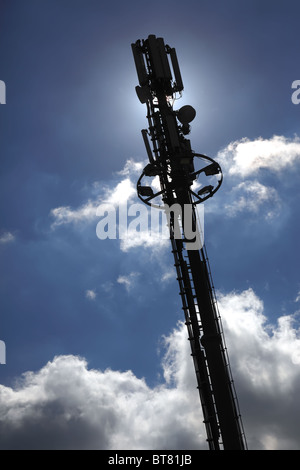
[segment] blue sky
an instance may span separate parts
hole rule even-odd
[[[298,55],[300,5],[295,1],[193,1],[113,2],[90,0],[2,0],[0,4],[0,79],[6,83],[6,104],[0,107],[1,164],[0,183],[0,294],[1,304],[0,339],[6,343],[6,364],[0,366],[1,448],[206,448],[201,412],[195,417],[190,403],[198,400],[188,345],[169,243],[154,244],[144,236],[127,240],[99,240],[96,235],[97,207],[104,201],[137,203],[134,187],[147,157],[139,130],[147,127],[146,108],[138,101],[134,88],[138,83],[130,44],[151,34],[164,37],[166,43],[176,48],[184,84],[183,96],[174,108],[190,103],[197,111],[190,136],[193,150],[214,157],[223,167],[224,181],[219,193],[205,203],[205,240],[219,302],[249,447],[263,449],[299,449],[300,348],[299,327],[300,280],[299,275],[299,231],[300,105],[292,104],[292,83],[300,78]]]

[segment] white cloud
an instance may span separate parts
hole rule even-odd
[[[103,197],[103,202],[117,206],[128,203],[136,194],[136,188],[128,176],[119,183],[112,189],[107,189],[107,193]]]
[[[234,187],[232,189],[228,198],[232,201],[225,203],[225,211],[228,216],[233,217],[242,212],[258,213],[260,210],[264,210],[266,219],[276,216],[280,208],[280,199],[275,188],[264,185],[257,181],[250,181],[250,180],[241,183]]]
[[[251,448],[286,449],[299,449],[299,442],[300,436],[298,424],[300,415],[300,409],[298,397],[300,389],[300,377],[299,373],[300,355],[300,334],[299,323],[295,315],[288,315],[280,317],[276,324],[269,324],[264,314],[263,302],[250,289],[240,294],[236,293],[220,296],[219,302],[231,363],[238,389],[247,434],[248,428],[248,438]]]
[[[116,207],[123,205],[132,201],[136,194],[136,189],[135,184],[131,180],[126,169],[129,163],[127,162],[123,171],[118,172],[120,175],[127,176],[117,183],[113,183],[109,185],[97,182],[94,182],[91,188],[91,193],[97,193],[95,197],[89,200],[76,208],[72,208],[69,206],[62,206],[55,208],[50,211],[50,216],[55,219],[51,227],[55,228],[61,224],[79,223],[92,221],[97,219],[97,210],[99,206],[107,204]],[[134,164],[138,167],[141,163]]]
[[[171,270],[169,270],[164,272],[161,277],[161,281],[164,282],[169,283],[167,282],[172,281],[174,280],[174,276],[176,276],[176,273],[175,268]]]
[[[152,388],[148,386],[145,380],[137,377],[131,371],[91,370],[83,358],[72,356],[58,356],[38,371],[26,373],[14,388],[0,386],[0,448],[5,449],[47,449],[195,449],[207,449],[206,437],[202,421],[200,404],[185,325],[182,321],[164,340],[165,353],[162,359],[163,378],[161,384]],[[299,429],[300,409],[299,398],[300,386],[300,332],[294,315],[280,317],[276,324],[269,324],[264,314],[264,304],[250,288],[242,293],[219,294],[219,304],[234,378],[241,409],[249,449],[299,449],[300,433]]]
[[[15,240],[15,236],[10,232],[6,232],[1,235],[0,236],[0,244],[4,244],[9,243]]]
[[[126,233],[121,240],[120,247],[123,252],[127,252],[131,249],[139,247],[150,248],[155,251],[158,251],[167,247],[169,247],[170,242],[169,239],[163,238],[160,232],[158,232],[147,230],[138,231],[129,229]]]
[[[137,199],[135,186],[128,176],[112,187],[102,186],[102,194],[97,196],[94,200],[89,200],[84,204],[74,209],[67,206],[62,206],[51,210],[51,216],[55,219],[51,226],[54,230],[57,226],[64,224],[90,222],[95,221],[96,236],[105,238],[109,237],[107,230],[107,226],[103,227],[104,224],[108,223],[106,219],[106,212],[111,210],[115,211],[109,221],[114,225],[111,228],[111,237],[120,239],[120,247],[121,251],[126,252],[134,248],[140,247],[149,248],[156,251],[163,249],[168,246],[169,238],[166,232],[166,220],[159,218],[159,210],[155,209],[152,211],[142,202],[136,203],[134,199]],[[99,225],[99,234],[97,224],[96,223],[102,221]],[[122,224],[118,225],[119,219],[122,220]]]
[[[95,221],[96,227],[99,216],[105,216],[105,212],[111,208],[116,211],[113,218],[115,225],[112,229],[113,236],[120,238],[120,247],[121,251],[125,252],[138,247],[150,248],[156,252],[168,246],[169,238],[162,233],[162,225],[166,226],[166,221],[159,222],[159,214],[155,217],[151,212],[151,219],[149,208],[140,201],[136,207],[137,196],[136,187],[137,174],[141,172],[144,165],[142,162],[136,162],[132,160],[128,160],[125,165],[124,169],[117,173],[118,177],[120,181],[109,184],[102,184],[98,182],[94,182],[91,192],[95,194],[94,198],[89,200],[76,208],[72,208],[69,206],[62,206],[52,209],[50,214],[54,221],[51,226],[53,230],[58,226],[65,224],[88,222]],[[128,224],[124,227],[119,227],[119,231],[117,230],[118,218],[121,214],[117,211],[122,211],[123,216],[125,210],[125,220]],[[154,188],[158,189],[158,182],[155,178],[152,183]],[[144,209],[139,216],[137,212]],[[105,231],[104,237],[109,236]],[[159,210],[154,210],[158,214]],[[134,221],[131,217],[135,217]]]
[[[96,290],[86,290],[85,294],[87,299],[91,300],[95,300],[97,295],[95,291]]]
[[[131,371],[121,372],[109,370],[101,371],[89,370],[84,359],[72,356],[59,356],[36,373],[27,373],[17,389],[0,386],[1,415],[0,446],[3,450],[8,448],[93,449],[164,449],[172,447],[177,448],[197,448],[199,441],[204,440],[204,436],[199,436],[199,414],[192,412],[193,408],[188,402],[188,397],[185,392],[185,388],[169,388],[165,385],[152,389],[148,387],[145,381],[136,377]],[[187,416],[190,421],[186,422]]]
[[[141,174],[144,167],[147,163],[146,161],[144,162],[137,162],[132,159],[128,159],[123,169],[116,174],[118,174],[124,176],[134,175],[136,177],[137,174]]]
[[[222,167],[229,190],[225,191],[220,199],[216,198],[206,206],[207,212],[220,211],[226,216],[235,217],[243,213],[258,214],[266,220],[270,220],[281,215],[285,202],[286,182],[283,178],[287,171],[292,169],[292,165],[300,164],[300,139],[296,134],[293,139],[275,135],[269,139],[259,138],[252,140],[245,138],[232,142],[217,154],[216,159]],[[275,181],[271,174],[281,176]],[[283,179],[285,186],[281,186]]]
[[[291,167],[296,161],[300,162],[300,139],[296,135],[293,140],[283,136],[274,136],[269,139],[258,138],[252,141],[247,138],[232,142],[224,149],[219,152],[216,159],[220,162],[223,168],[229,170],[229,174],[245,177],[255,173],[260,169],[266,168],[272,171],[278,172],[287,167]]]
[[[96,211],[99,204],[98,201],[89,200],[88,202],[82,205],[76,209],[72,209],[71,207],[67,206],[62,206],[51,210],[50,215],[55,219],[52,225],[52,229],[59,225],[73,223],[77,223],[85,221],[90,221],[96,218]]]
[[[136,279],[139,275],[139,273],[133,272],[129,273],[131,274],[125,275],[121,275],[117,278],[117,282],[124,285],[127,291],[129,291],[134,287]]]

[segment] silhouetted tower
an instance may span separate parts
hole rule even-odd
[[[209,157],[193,152],[190,142],[185,136],[190,132],[189,124],[195,116],[196,112],[191,106],[184,106],[176,112],[173,108],[173,103],[182,93],[183,85],[175,49],[165,45],[164,40],[151,34],[146,40],[138,40],[132,47],[139,83],[136,89],[139,100],[147,105],[148,130],[144,129],[142,133],[149,160],[137,183],[138,196],[146,204],[157,207],[166,213],[182,302],[196,375],[209,447],[212,450],[246,450],[246,442],[244,434],[222,329],[212,282],[209,264],[199,225],[198,214],[196,206],[210,197],[218,190],[222,182],[222,173],[219,164]],[[155,190],[156,185],[151,185],[154,177],[160,181],[160,191]],[[196,160],[201,168],[195,169]],[[206,181],[201,184],[201,179]]]

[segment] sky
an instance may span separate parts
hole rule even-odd
[[[0,108],[0,340],[5,344],[6,364],[0,364],[0,449],[207,449],[206,437],[169,240],[158,241],[147,232],[132,230],[122,239],[99,239],[96,229],[101,218],[98,207],[105,203],[124,210],[138,201],[134,187],[148,159],[139,130],[147,127],[146,110],[134,92],[138,82],[130,44],[154,34],[176,49],[184,85],[183,97],[175,102],[174,110],[188,104],[197,109],[189,137],[194,150],[218,160],[223,170],[224,182],[215,196],[204,203],[205,240],[249,450],[291,450],[300,448],[300,323],[299,231],[300,107],[298,46],[300,5],[296,0],[274,1],[163,0],[115,2],[103,0],[0,0],[0,80],[5,83],[5,101]]]

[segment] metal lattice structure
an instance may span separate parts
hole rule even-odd
[[[149,160],[137,183],[138,196],[144,203],[165,211],[167,216],[171,243],[188,334],[194,364],[209,448],[211,450],[246,450],[246,442],[233,381],[206,250],[201,234],[197,213],[197,205],[209,198],[220,188],[223,177],[219,164],[209,157],[192,151],[190,141],[186,137],[190,131],[190,124],[196,113],[192,106],[184,106],[176,112],[173,108],[174,102],[183,91],[183,84],[175,49],[165,44],[163,39],[150,34],[146,40],[139,40],[131,45],[138,76],[139,84],[136,89],[139,100],[147,106],[148,129],[143,129],[142,133]],[[159,179],[160,191],[155,190],[148,182],[155,177]],[[205,184],[199,185],[199,179],[205,180]]]

